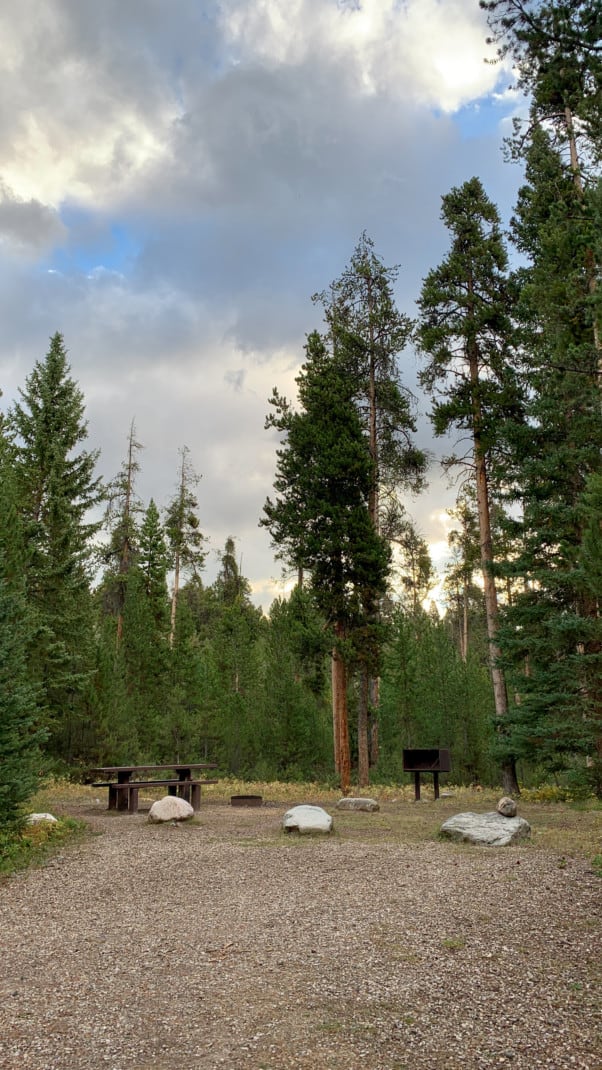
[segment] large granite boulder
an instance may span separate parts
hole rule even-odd
[[[355,811],[374,812],[379,811],[380,807],[378,802],[372,798],[352,797],[342,797],[337,804],[337,809],[348,811]]]
[[[168,795],[153,803],[149,812],[149,821],[157,823],[163,822],[187,820],[194,816],[194,810],[191,804],[182,798],[175,796]]]
[[[331,833],[333,826],[332,818],[323,808],[312,805],[298,805],[287,811],[283,819],[283,827],[286,832],[296,830],[300,833]]]
[[[516,843],[529,838],[531,829],[529,823],[520,817],[506,817],[496,811],[480,814],[469,812],[456,815],[448,819],[441,827],[442,836],[457,841],[489,846],[504,846]]]

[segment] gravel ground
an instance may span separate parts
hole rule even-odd
[[[587,862],[529,848],[479,849],[441,843],[405,844],[351,831],[355,815],[344,815],[348,834],[325,838],[288,836],[279,830],[285,806],[246,810],[204,801],[198,823],[152,826],[145,815],[112,814],[88,807],[78,811],[99,834],[65,851],[44,867],[18,875],[0,885],[0,926],[3,968],[0,980],[0,1067],[12,1070],[166,1070],[226,1067],[230,1070],[475,1070],[494,1067],[600,1070],[602,1066],[602,1019],[600,993],[602,884]]]

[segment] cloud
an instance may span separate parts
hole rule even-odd
[[[310,58],[327,56],[332,65],[352,79],[360,93],[399,96],[409,103],[427,104],[448,112],[494,88],[499,72],[483,63],[484,45],[483,18],[476,5],[454,0],[366,0],[361,3],[317,0],[265,0],[252,4],[226,1],[223,6],[223,22],[231,42],[233,58],[242,64],[254,58],[267,65],[304,66]]]
[[[306,332],[321,325],[321,310],[310,298],[342,273],[364,228],[387,265],[400,264],[396,296],[401,309],[412,316],[423,275],[442,258],[448,240],[439,217],[441,195],[476,173],[503,210],[513,199],[517,177],[501,162],[497,125],[513,104],[501,96],[497,106],[471,113],[482,97],[497,94],[499,70],[484,63],[486,27],[475,0],[223,0],[199,4],[197,0],[77,0],[20,0],[0,38],[0,235],[0,304],[4,400],[10,402],[55,330],[63,331],[74,373],[86,397],[91,444],[102,448],[102,474],[112,477],[122,462],[132,417],[143,449],[140,494],[163,504],[176,486],[179,447],[187,445],[202,479],[199,489],[201,525],[217,550],[234,534],[259,600],[270,604],[270,578],[281,574],[258,518],[273,480],[276,442],[262,427],[272,386],[293,398]],[[431,495],[407,503],[424,534],[435,543],[445,537],[438,517],[454,497],[435,471]],[[409,351],[401,356],[402,377],[412,389],[416,386],[416,357]],[[421,400],[420,443],[433,446]]]
[[[16,196],[11,188],[0,180],[0,242],[8,246],[12,252],[38,254],[60,242],[67,233],[57,212],[52,208],[33,198],[27,201]]]

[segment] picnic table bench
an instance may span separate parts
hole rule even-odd
[[[94,773],[111,778],[95,781],[93,787],[108,787],[108,809],[114,809],[136,813],[138,809],[138,797],[140,788],[165,788],[169,794],[180,796],[190,803],[195,811],[200,809],[201,786],[217,783],[216,779],[200,779],[192,776],[193,772],[218,768],[215,763],[175,763],[166,765],[154,764],[100,767],[96,767]],[[141,779],[139,774],[169,772],[176,775],[155,779]]]

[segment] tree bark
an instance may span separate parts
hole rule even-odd
[[[349,793],[351,776],[351,771],[347,695],[347,667],[336,645],[332,654],[333,704],[333,716],[335,735],[335,766],[338,758],[338,771],[341,791],[344,795]],[[344,634],[344,627],[338,623],[335,627],[335,635],[340,639]]]
[[[360,687],[358,709],[358,787],[367,787],[369,783],[369,705],[370,680],[367,667],[362,664],[359,675]]]
[[[508,702],[505,678],[499,662],[501,652],[497,641],[498,625],[498,603],[493,568],[493,549],[490,506],[486,459],[482,439],[483,418],[478,393],[479,378],[477,345],[473,342],[469,345],[468,354],[470,377],[472,388],[473,434],[477,505],[480,539],[480,554],[484,588],[486,619],[489,644],[489,659],[496,716],[499,725],[503,726],[508,714]],[[502,788],[505,794],[520,794],[514,758],[508,758],[502,762]]]

